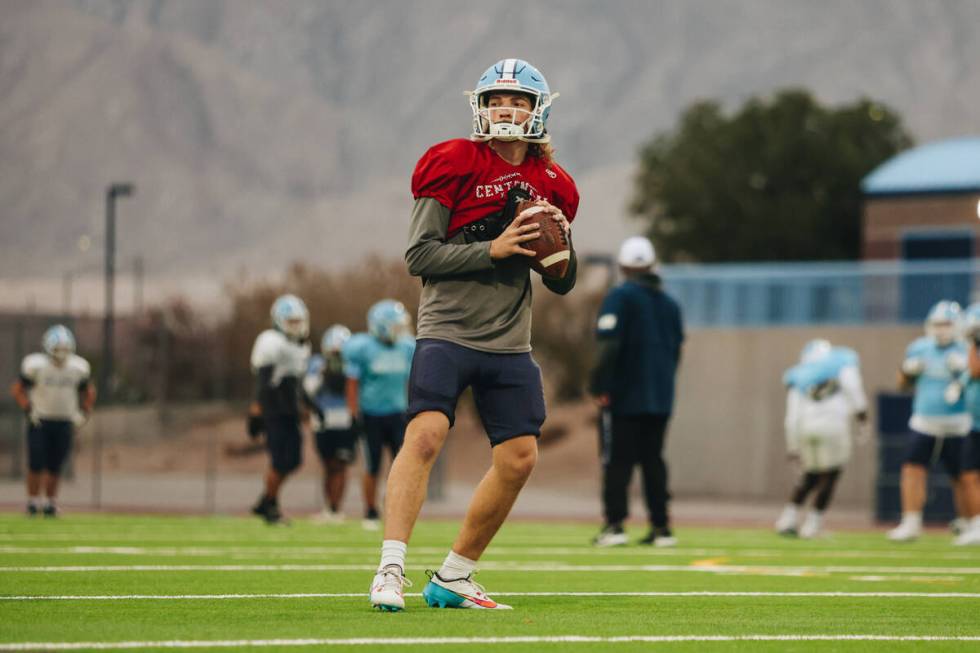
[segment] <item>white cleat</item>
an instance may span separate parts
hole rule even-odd
[[[443,608],[487,609],[506,610],[512,610],[511,606],[498,603],[489,597],[481,585],[472,580],[472,575],[462,578],[447,580],[442,579],[437,572],[427,571],[430,579],[423,591],[423,598],[430,607]]]
[[[792,506],[786,506],[774,526],[777,533],[786,536],[793,536],[797,535],[797,526],[798,512],[796,508]]]
[[[362,526],[363,530],[370,531],[379,531],[381,527],[381,523],[379,519],[375,518],[365,518],[362,522]]]
[[[822,520],[820,515],[810,512],[807,515],[799,530],[799,537],[803,539],[813,539],[822,536]]]
[[[343,513],[331,511],[325,508],[320,512],[313,515],[310,520],[313,524],[322,525],[335,525],[344,523],[345,517]]]
[[[971,546],[980,545],[980,525],[975,525],[966,530],[954,539],[953,544],[956,546]]]
[[[593,538],[592,544],[597,547],[605,547],[622,546],[628,544],[628,536],[620,526],[606,525],[600,533]]]
[[[907,542],[916,540],[921,534],[921,528],[904,521],[895,528],[887,532],[887,538],[892,541],[899,542]]]
[[[404,595],[404,587],[412,587],[412,582],[404,576],[401,567],[394,565],[388,565],[377,572],[372,583],[370,593],[370,599],[372,606],[386,612],[395,612],[403,610],[405,606]]]

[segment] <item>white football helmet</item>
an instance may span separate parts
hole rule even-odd
[[[278,297],[270,310],[273,326],[292,340],[305,340],[309,334],[309,312],[304,302],[294,295],[289,294]]]
[[[63,325],[59,324],[48,328],[42,337],[42,344],[44,351],[58,363],[64,362],[69,356],[75,352],[76,346],[75,338],[70,330]]]
[[[520,140],[532,143],[550,143],[550,136],[547,131],[547,122],[552,102],[560,94],[552,93],[544,77],[534,66],[521,59],[503,59],[487,69],[478,81],[475,89],[467,92],[473,117],[472,139],[483,141],[493,139],[508,141]],[[511,93],[527,95],[531,103],[531,111],[514,110],[510,121],[496,122],[492,121],[488,99],[493,93]]]
[[[827,339],[813,339],[805,344],[801,352],[800,362],[804,364],[816,362],[822,360],[831,354],[832,350],[832,345]]]
[[[346,326],[335,324],[328,328],[324,333],[321,340],[321,352],[324,357],[341,352],[343,346],[351,336],[351,332]]]
[[[942,300],[934,305],[930,310],[926,319],[925,326],[926,335],[933,339],[941,346],[946,346],[953,342],[960,335],[961,319],[962,312],[960,305],[954,301]]]

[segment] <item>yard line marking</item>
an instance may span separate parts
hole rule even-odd
[[[858,574],[953,574],[980,575],[980,567],[822,566],[770,566],[736,565],[697,566],[687,565],[579,565],[556,563],[488,562],[479,565],[483,571],[512,571],[557,573],[566,572],[685,572],[721,574],[734,574],[792,576],[839,573]],[[220,571],[253,572],[276,571],[376,571],[376,565],[366,564],[282,564],[238,565],[226,564],[222,565],[81,565],[59,566],[0,566],[0,573],[33,572],[87,572]],[[409,566],[409,570],[422,571],[428,567],[424,566]]]
[[[125,649],[158,648],[219,648],[287,646],[339,646],[493,644],[564,643],[637,643],[708,642],[745,642],[881,641],[944,642],[969,642],[980,641],[980,636],[881,635],[871,634],[818,634],[814,635],[782,634],[760,635],[672,635],[588,636],[578,635],[487,637],[428,637],[324,639],[318,638],[246,640],[184,640],[93,642],[25,642],[0,644],[0,651],[44,650]]]
[[[699,591],[603,592],[599,591],[567,592],[505,592],[494,592],[494,596],[521,597],[630,597],[675,598],[688,597],[725,598],[898,598],[960,599],[980,599],[980,593],[940,592],[813,592]],[[0,596],[0,601],[117,601],[140,600],[217,600],[335,598],[364,598],[368,594],[364,592],[348,593],[296,593],[212,594],[156,595],[143,594],[121,595],[36,595]],[[421,592],[404,594],[410,597],[422,597]]]
[[[489,549],[485,555],[490,557],[523,555],[530,556],[650,557],[683,557],[688,556],[778,558],[801,556],[809,558],[845,558],[921,559],[925,554],[934,559],[975,561],[980,565],[980,552],[947,553],[916,551],[835,550],[798,548],[780,549],[714,549],[677,547],[668,549],[660,548],[615,548],[597,549],[593,547],[538,547],[496,546]],[[347,546],[290,546],[277,548],[256,546],[209,547],[205,546],[166,547],[109,545],[95,546],[82,545],[63,547],[0,545],[0,554],[99,554],[172,557],[187,556],[202,556],[255,555],[283,557],[295,557],[363,554],[365,547]],[[442,555],[445,551],[444,547],[413,547],[413,553]],[[276,545],[281,542],[269,542]]]

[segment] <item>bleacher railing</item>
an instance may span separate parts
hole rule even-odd
[[[686,325],[692,327],[752,327],[831,324],[841,325],[919,323],[937,300],[950,299],[965,305],[974,297],[974,288],[980,288],[980,258],[936,260],[692,265],[665,265],[660,270],[668,292],[681,303]]]

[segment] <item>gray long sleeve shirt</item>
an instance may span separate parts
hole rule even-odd
[[[433,198],[423,197],[416,200],[412,214],[408,248],[405,256],[410,274],[421,277],[423,282],[418,316],[417,337],[441,339],[477,350],[496,353],[518,353],[530,351],[532,289],[529,264],[521,254],[494,261],[490,256],[490,241],[467,243],[463,232],[446,241],[451,211]],[[574,250],[566,276],[560,279],[543,278],[544,286],[559,294],[565,294],[573,288],[578,270]]]

